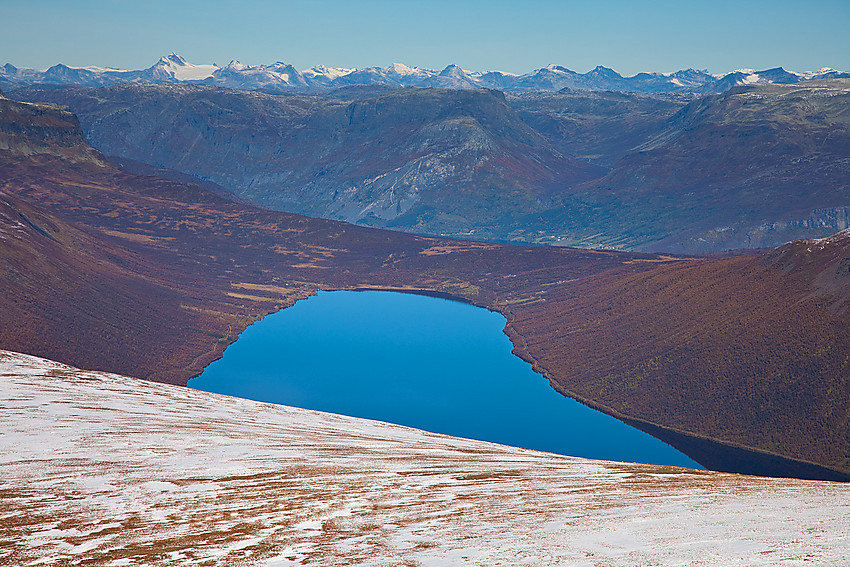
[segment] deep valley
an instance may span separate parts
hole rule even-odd
[[[107,87],[35,86],[15,90],[15,99],[63,104],[79,116],[87,139],[104,154],[186,174],[219,185],[241,199],[268,208],[382,228],[465,239],[690,254],[773,247],[798,238],[828,236],[848,226],[850,154],[850,78],[797,83],[737,86],[719,94],[570,91],[515,93],[473,89],[347,87],[323,94],[251,92],[188,84],[130,84]]]
[[[321,140],[337,140],[336,156],[348,155],[347,138],[368,145],[388,136],[382,123],[364,119],[371,112],[393,113],[421,103],[414,126],[383,156],[401,173],[379,189],[387,195],[405,187],[403,170],[418,159],[457,174],[476,199],[465,200],[439,183],[398,218],[447,220],[436,213],[443,191],[446,202],[470,218],[477,198],[495,207],[503,200],[518,208],[516,223],[563,193],[539,190],[548,182],[573,184],[566,194],[587,195],[609,189],[592,178],[594,168],[613,167],[603,180],[611,184],[645,170],[641,160],[694,155],[685,142],[698,138],[715,105],[747,104],[754,91],[732,92],[704,102],[663,104],[633,130],[644,138],[652,123],[667,123],[672,133],[647,145],[645,152],[607,161],[601,157],[572,158],[523,120],[508,98],[489,91],[395,91],[365,100],[341,102],[183,86],[128,86],[102,90],[32,90],[25,96],[67,103],[83,120],[57,106],[0,100],[0,212],[3,216],[0,270],[7,299],[0,305],[0,348],[42,356],[87,369],[117,372],[150,380],[184,384],[218,356],[248,324],[320,289],[392,289],[453,296],[504,314],[515,352],[548,378],[555,389],[662,438],[712,469],[812,478],[850,480],[850,346],[847,339],[850,236],[800,240],[762,254],[711,258],[652,253],[515,245],[395,232],[265,209],[231,200],[190,182],[122,171],[103,155],[143,147],[189,165],[196,159],[197,171],[173,162],[152,164],[200,176],[202,155],[221,166],[221,173],[202,176],[229,189],[227,178],[262,163],[251,151],[268,158],[273,146],[243,147],[251,133],[267,128],[277,136],[307,136],[294,146],[322,156]],[[796,211],[834,205],[846,181],[844,131],[847,91],[839,84],[811,88],[799,105],[814,105],[832,127],[819,139],[808,118],[789,119],[790,131],[803,132],[792,150],[834,176],[793,202]],[[755,172],[756,158],[735,152],[723,158],[739,164],[727,187],[742,187],[768,170],[789,184],[798,173],[770,164]],[[263,123],[229,129],[224,122],[230,105],[261,105],[253,115]],[[625,222],[620,233],[634,249],[669,236],[650,225],[639,239]],[[773,100],[793,95],[783,87],[771,87],[752,112],[761,117]],[[422,131],[441,132],[435,147],[402,145]],[[309,124],[326,112],[332,128],[319,137]],[[361,176],[369,155],[364,150],[363,163],[325,175]],[[469,119],[467,102],[500,120]],[[192,96],[195,101],[158,114],[162,104]],[[140,96],[151,97],[145,119],[134,116]],[[121,151],[105,147],[109,132],[124,145]],[[720,212],[694,205],[700,215],[714,220]],[[770,144],[778,125],[768,121],[764,141]],[[628,144],[614,140],[606,151],[615,153]],[[412,220],[410,225],[375,224],[426,231]],[[520,170],[525,186],[504,174]],[[177,123],[165,126],[158,120],[178,115]],[[331,187],[329,182],[317,181],[307,187]],[[142,123],[152,125],[148,132],[134,130]],[[494,210],[484,207],[481,218],[490,218]],[[417,216],[423,201],[432,209]],[[133,97],[114,107],[121,94]],[[302,203],[319,204],[305,193]],[[87,145],[86,133],[101,152]]]

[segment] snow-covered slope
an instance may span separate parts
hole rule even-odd
[[[591,461],[448,437],[388,424],[243,400],[109,374],[82,371],[34,357],[0,351],[0,412],[4,418],[0,442],[0,564],[179,565],[467,565],[840,565],[850,553],[850,485],[758,478],[664,467]]]
[[[233,61],[223,68],[215,70],[209,77],[205,78],[204,83],[217,85],[229,88],[247,90],[300,88],[305,90],[309,86],[304,76],[291,65],[280,62],[270,65],[252,66],[243,64],[237,61]]]
[[[170,53],[148,69],[133,71],[88,67],[74,67],[58,64],[45,71],[17,68],[10,64],[0,67],[0,86],[14,87],[42,83],[90,86],[104,86],[130,82],[183,82],[213,84],[236,89],[317,92],[354,85],[376,85],[457,88],[489,88],[510,91],[548,91],[564,89],[657,93],[673,92],[688,93],[718,93],[740,84],[767,83],[791,83],[805,80],[850,77],[850,73],[843,73],[829,68],[803,73],[787,72],[782,67],[758,72],[747,68],[723,75],[712,75],[705,71],[691,69],[668,73],[639,73],[633,76],[623,76],[612,69],[600,66],[582,74],[557,65],[552,65],[520,75],[494,71],[466,71],[455,65],[448,65],[442,72],[394,63],[386,67],[371,67],[360,69],[332,68],[320,64],[300,72],[290,64],[279,62],[269,65],[247,65],[234,61],[224,67],[191,64],[178,54]]]
[[[169,82],[173,81],[184,82],[200,81],[213,75],[220,68],[215,65],[197,65],[189,63],[181,56],[173,52],[167,56],[162,57],[156,64],[142,73],[142,79],[154,82]]]

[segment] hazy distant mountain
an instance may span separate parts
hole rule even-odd
[[[14,85],[43,84],[101,86],[110,86],[118,84],[138,82],[156,83],[173,82],[193,82],[202,80],[212,75],[219,68],[214,65],[192,65],[174,52],[164,57],[148,69],[134,71],[95,67],[72,67],[62,64],[55,65],[44,71],[38,71],[30,69],[19,69],[10,64],[0,67],[0,84]]]
[[[301,71],[289,64],[279,62],[269,65],[246,65],[234,60],[226,66],[191,64],[174,52],[147,69],[134,71],[92,67],[70,67],[60,63],[44,71],[17,68],[9,63],[0,68],[0,87],[12,88],[37,84],[52,84],[86,86],[108,86],[132,82],[165,83],[179,82],[208,84],[243,90],[260,90],[314,92],[354,85],[376,85],[434,87],[459,89],[488,88],[509,91],[551,91],[565,89],[657,93],[718,93],[740,84],[767,83],[788,83],[825,78],[848,78],[850,74],[827,68],[805,73],[794,73],[778,68],[763,71],[741,70],[719,76],[695,69],[680,70],[673,73],[640,73],[626,78],[608,67],[598,66],[584,75],[555,64],[520,75],[497,71],[471,72],[453,64],[440,71],[418,68],[396,63],[386,67],[372,67],[361,69],[332,68],[320,65]]]

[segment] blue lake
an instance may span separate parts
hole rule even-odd
[[[506,322],[502,315],[462,303],[430,297],[388,292],[339,292],[322,292],[251,325],[225,353],[188,384],[193,388],[251,399],[397,423],[430,431],[582,457],[703,468],[681,452],[645,433],[557,393],[531,366],[511,353],[512,345],[502,330]]]

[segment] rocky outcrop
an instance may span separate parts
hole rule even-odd
[[[102,155],[87,144],[77,117],[70,112],[57,106],[16,102],[0,95],[0,150],[10,157],[32,158],[38,156],[51,156],[73,162],[85,162],[103,166],[106,161]]]

